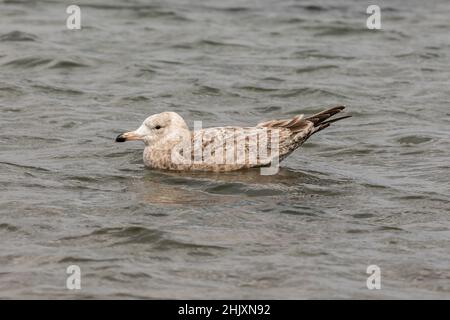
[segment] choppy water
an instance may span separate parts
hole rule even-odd
[[[380,1],[383,31],[372,31],[365,29],[367,4],[360,1],[175,1],[163,2],[94,0],[80,2],[83,30],[71,32],[65,28],[66,7],[74,1],[0,1],[0,298],[450,298],[450,166],[449,162],[450,138],[450,3],[446,1]],[[302,149],[290,156],[277,176],[259,176],[259,170],[224,174],[181,174],[144,170],[140,144],[114,144],[116,134],[136,128],[146,116],[165,110],[177,111],[192,125],[194,120],[203,120],[204,126],[256,124],[260,120],[312,113],[336,104],[346,104],[353,118],[341,122],[313,137]],[[72,264],[81,266],[83,290],[75,292],[65,289],[67,267]],[[382,269],[382,290],[370,292],[366,287],[366,267],[376,263]]]

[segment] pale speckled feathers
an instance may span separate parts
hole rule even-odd
[[[181,126],[184,122],[179,115],[174,116],[177,124],[172,126],[169,120],[167,129],[171,133],[170,137],[166,135],[154,143],[147,144],[144,153],[144,162],[147,167],[175,170],[230,171],[246,168],[271,165],[277,156],[280,162],[301,145],[313,134],[329,126],[332,122],[346,118],[349,116],[328,120],[334,115],[344,110],[345,106],[337,106],[306,118],[302,115],[298,115],[290,119],[272,120],[262,122],[253,127],[220,127],[203,129],[195,131],[190,131],[185,124]],[[150,117],[151,124],[158,123],[158,115]],[[180,146],[180,139],[192,147],[187,149]],[[234,160],[240,159],[242,161],[230,162],[227,153]],[[154,130],[147,139],[152,139]],[[164,117],[171,116],[164,112]],[[262,146],[263,153],[258,152]]]

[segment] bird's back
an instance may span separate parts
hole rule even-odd
[[[344,109],[343,105],[326,110],[307,118],[302,115],[296,116],[290,119],[278,120],[272,120],[260,123],[253,127],[219,127],[209,128],[193,131],[189,139],[171,150],[170,163],[165,163],[164,168],[180,170],[225,171],[230,171],[254,167],[269,166],[274,161],[281,161],[306,141],[313,134],[327,127],[333,122],[347,117],[337,118],[333,120],[326,120]]]

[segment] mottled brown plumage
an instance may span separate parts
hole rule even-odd
[[[270,166],[275,162],[281,161],[301,145],[313,134],[327,127],[333,122],[349,117],[345,116],[339,118],[329,119],[334,115],[342,111],[346,107],[338,106],[305,118],[301,114],[290,119],[272,120],[260,123],[253,127],[219,127],[202,129],[190,131],[183,119],[177,114],[173,112],[165,112],[151,116],[145,120],[141,127],[135,131],[122,134],[117,137],[116,141],[121,142],[129,140],[141,140],[145,143],[144,156],[144,164],[151,168],[186,171],[190,170],[213,171],[230,171],[254,167]]]

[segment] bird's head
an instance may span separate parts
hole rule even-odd
[[[136,140],[143,141],[147,145],[152,145],[166,140],[167,139],[176,138],[182,132],[189,131],[188,127],[181,116],[174,112],[162,112],[164,113],[155,114],[147,118],[138,129],[134,131],[126,132],[121,134],[116,138],[116,142],[123,142]]]

